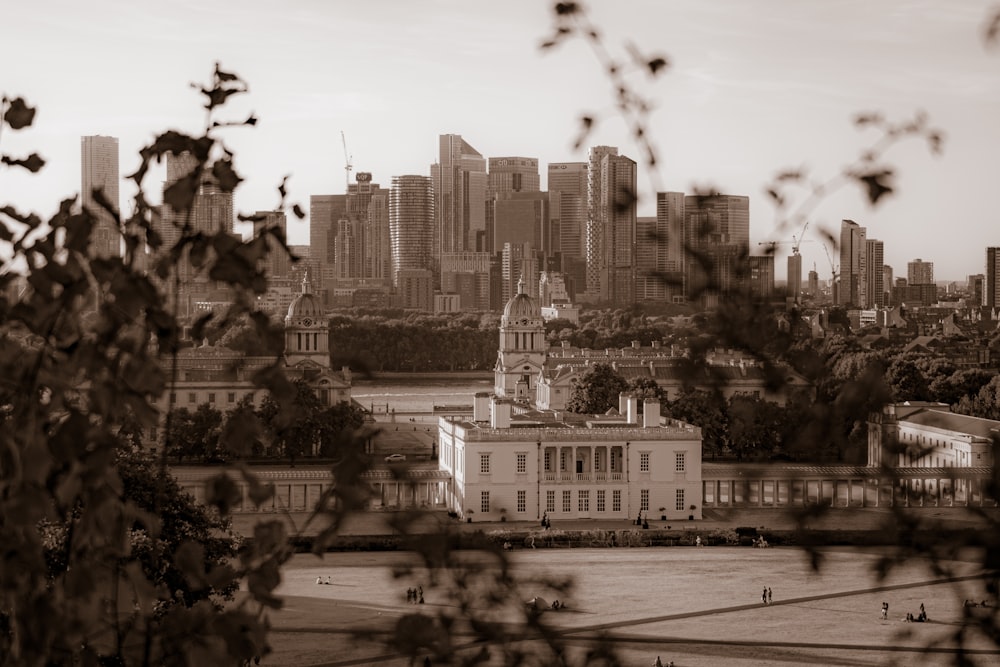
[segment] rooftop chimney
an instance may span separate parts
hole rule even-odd
[[[644,403],[643,424],[643,428],[652,428],[660,426],[660,402],[656,399],[645,399]]]
[[[478,422],[486,422],[490,420],[490,394],[487,392],[476,392],[474,399],[474,408],[473,421]]]
[[[492,400],[491,411],[491,427],[495,429],[506,429],[510,428],[511,422],[511,403],[506,400],[498,398],[494,396]]]

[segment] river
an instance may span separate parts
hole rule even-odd
[[[399,413],[432,412],[434,406],[472,406],[475,392],[492,391],[494,384],[492,375],[480,374],[420,374],[409,377],[395,374],[386,378],[356,379],[353,384],[352,395],[357,402],[377,415],[393,411]]]

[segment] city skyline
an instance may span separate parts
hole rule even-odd
[[[3,134],[2,151],[16,156],[36,150],[50,163],[38,177],[0,169],[0,189],[13,204],[50,216],[60,198],[80,189],[78,142],[83,135],[120,137],[120,172],[128,175],[137,165],[136,151],[157,132],[170,128],[195,131],[205,118],[197,95],[187,84],[205,80],[215,61],[249,81],[250,94],[233,100],[232,118],[253,110],[261,120],[257,128],[227,131],[222,137],[237,154],[237,169],[247,180],[235,194],[238,211],[272,209],[281,177],[290,172],[290,198],[307,209],[310,196],[343,194],[345,157],[339,134],[343,130],[355,171],[372,172],[374,183],[409,174],[429,175],[440,134],[460,134],[486,158],[516,155],[538,158],[542,180],[550,163],[586,161],[588,147],[605,144],[634,159],[641,154],[621,121],[606,117],[578,151],[571,148],[582,112],[609,115],[613,102],[607,81],[582,43],[572,41],[542,54],[537,45],[552,32],[549,3],[519,2],[474,7],[448,1],[420,7],[405,3],[329,7],[302,1],[280,11],[258,1],[225,13],[191,3],[136,9],[126,3],[103,1],[85,6],[44,0],[29,7],[14,6],[11,50],[28,53],[43,47],[51,57],[22,59],[0,84],[8,96],[22,95],[39,110],[35,128]],[[773,214],[761,189],[778,169],[805,166],[820,179],[850,161],[872,136],[853,129],[852,114],[874,108],[900,120],[923,108],[946,135],[944,156],[936,158],[915,141],[894,148],[887,158],[899,167],[898,192],[873,212],[853,188],[830,198],[816,212],[806,240],[818,240],[821,226],[836,235],[840,219],[854,219],[885,243],[886,262],[899,272],[918,256],[934,263],[939,280],[958,280],[984,271],[983,248],[998,245],[987,197],[1000,149],[1000,53],[983,48],[982,29],[992,5],[988,2],[929,3],[898,0],[876,6],[763,3],[636,2],[630,12],[616,12],[609,3],[592,3],[592,16],[617,55],[627,40],[646,53],[667,56],[672,66],[658,81],[634,81],[658,105],[650,119],[650,136],[660,151],[659,190],[689,192],[702,183],[751,198],[751,252],[761,253],[760,241],[787,240],[796,229],[771,237]],[[825,280],[830,269],[820,242],[802,244],[803,272],[814,267]],[[650,174],[638,164],[639,216],[655,213]],[[945,226],[959,243],[928,245],[932,235],[913,231]],[[308,224],[288,217],[291,242],[307,243]],[[109,18],[87,31],[78,31],[82,20],[95,14]],[[789,245],[778,245],[775,263],[784,267]],[[122,183],[122,209],[128,213],[129,183]],[[150,192],[157,195],[160,183],[150,180]]]

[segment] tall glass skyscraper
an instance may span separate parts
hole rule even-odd
[[[93,193],[95,189],[101,190],[105,198],[112,204],[116,211],[120,211],[119,188],[119,143],[117,137],[101,136],[81,136],[81,202],[84,208],[96,216],[98,221],[92,235],[91,248],[96,256],[103,257],[120,256],[121,237],[113,216],[96,203]]]

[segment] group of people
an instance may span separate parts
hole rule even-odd
[[[551,527],[551,523],[548,517],[547,512],[543,512],[543,515],[541,521],[541,526],[543,530],[547,530]]]
[[[407,602],[414,604],[424,604],[424,599],[422,586],[419,586],[415,588],[408,588],[407,593]]]
[[[923,603],[921,603],[919,608],[919,612],[915,617],[912,613],[908,612],[903,620],[906,622],[926,622],[928,619]],[[885,609],[887,610],[887,603],[883,603]]]
[[[663,662],[661,661],[660,656],[657,656],[653,663],[652,662],[653,667],[665,667]],[[670,661],[666,667],[674,667],[674,662]]]
[[[765,587],[762,592],[762,604],[771,604],[773,599],[772,594],[771,588]]]
[[[766,548],[769,546],[763,535],[760,535],[759,540],[753,541],[754,547],[761,548]]]
[[[318,576],[316,579],[315,583],[318,585],[323,584],[328,585],[332,585],[332,580],[330,576],[327,576],[325,581],[321,578],[323,577]]]

